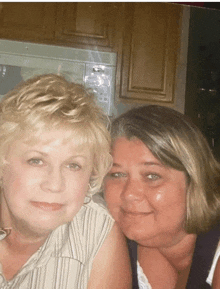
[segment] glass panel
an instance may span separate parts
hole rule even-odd
[[[0,64],[0,99],[7,93],[15,87],[20,81],[25,80],[32,77],[37,75],[51,73],[60,74],[64,75],[67,80],[78,83],[82,84],[84,83],[85,65],[80,63],[74,63],[74,64],[70,62],[66,63],[58,63],[56,60],[56,65],[51,65],[46,67],[40,64],[42,60],[38,59],[38,64],[33,68],[29,61],[27,66],[21,66]]]

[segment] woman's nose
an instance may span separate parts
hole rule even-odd
[[[121,196],[121,198],[127,201],[139,201],[143,199],[144,195],[144,189],[142,184],[140,180],[136,179],[128,178],[124,185]]]
[[[44,191],[47,191],[57,193],[62,192],[65,188],[65,181],[62,172],[63,171],[59,168],[50,168],[46,174],[42,182],[41,187]]]

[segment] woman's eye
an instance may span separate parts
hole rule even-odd
[[[74,163],[71,163],[67,165],[68,168],[72,170],[80,170],[81,168],[82,167],[78,164]]]
[[[152,181],[154,181],[160,179],[160,176],[156,174],[148,174],[146,175],[147,179],[148,179]]]
[[[28,164],[32,165],[37,166],[43,165],[43,161],[40,159],[36,158],[32,158],[28,160]]]
[[[117,172],[111,173],[111,172],[107,175],[111,178],[119,178],[126,177],[126,174],[121,172]]]

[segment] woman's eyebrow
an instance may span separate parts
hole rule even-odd
[[[163,165],[159,162],[150,161],[148,162],[142,162],[141,164],[148,166],[158,166],[163,167]]]
[[[113,162],[112,166],[117,167],[121,167],[121,165],[117,163],[115,163]]]
[[[142,161],[144,162],[140,162],[139,165],[150,166],[155,166],[164,167],[164,165],[158,162],[151,161],[147,162],[149,161]],[[123,166],[115,162],[114,161],[112,166],[117,167],[121,167]]]

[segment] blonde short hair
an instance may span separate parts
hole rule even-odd
[[[64,77],[53,74],[46,74],[37,76],[21,83],[6,95],[0,103],[0,178],[8,145],[12,142],[28,133],[30,135],[29,139],[37,137],[41,132],[50,130],[50,128],[64,128],[72,130],[79,144],[85,145],[92,150],[94,157],[93,171],[90,181],[90,193],[95,193],[100,190],[104,177],[110,167],[112,160],[110,153],[110,138],[108,130],[108,119],[99,106],[95,103],[95,99],[93,95],[81,85],[67,81]]]
[[[194,233],[198,234],[207,231],[219,221],[220,213],[220,165],[215,159],[206,140],[198,128],[184,115],[170,108],[154,105],[150,105],[133,109],[115,119],[112,125],[112,135],[113,141],[119,137],[123,136],[129,139],[136,138],[140,139],[148,148],[156,158],[157,158],[165,165],[185,173],[188,187],[186,196],[187,202],[187,212],[185,224],[185,228],[188,233]]]

